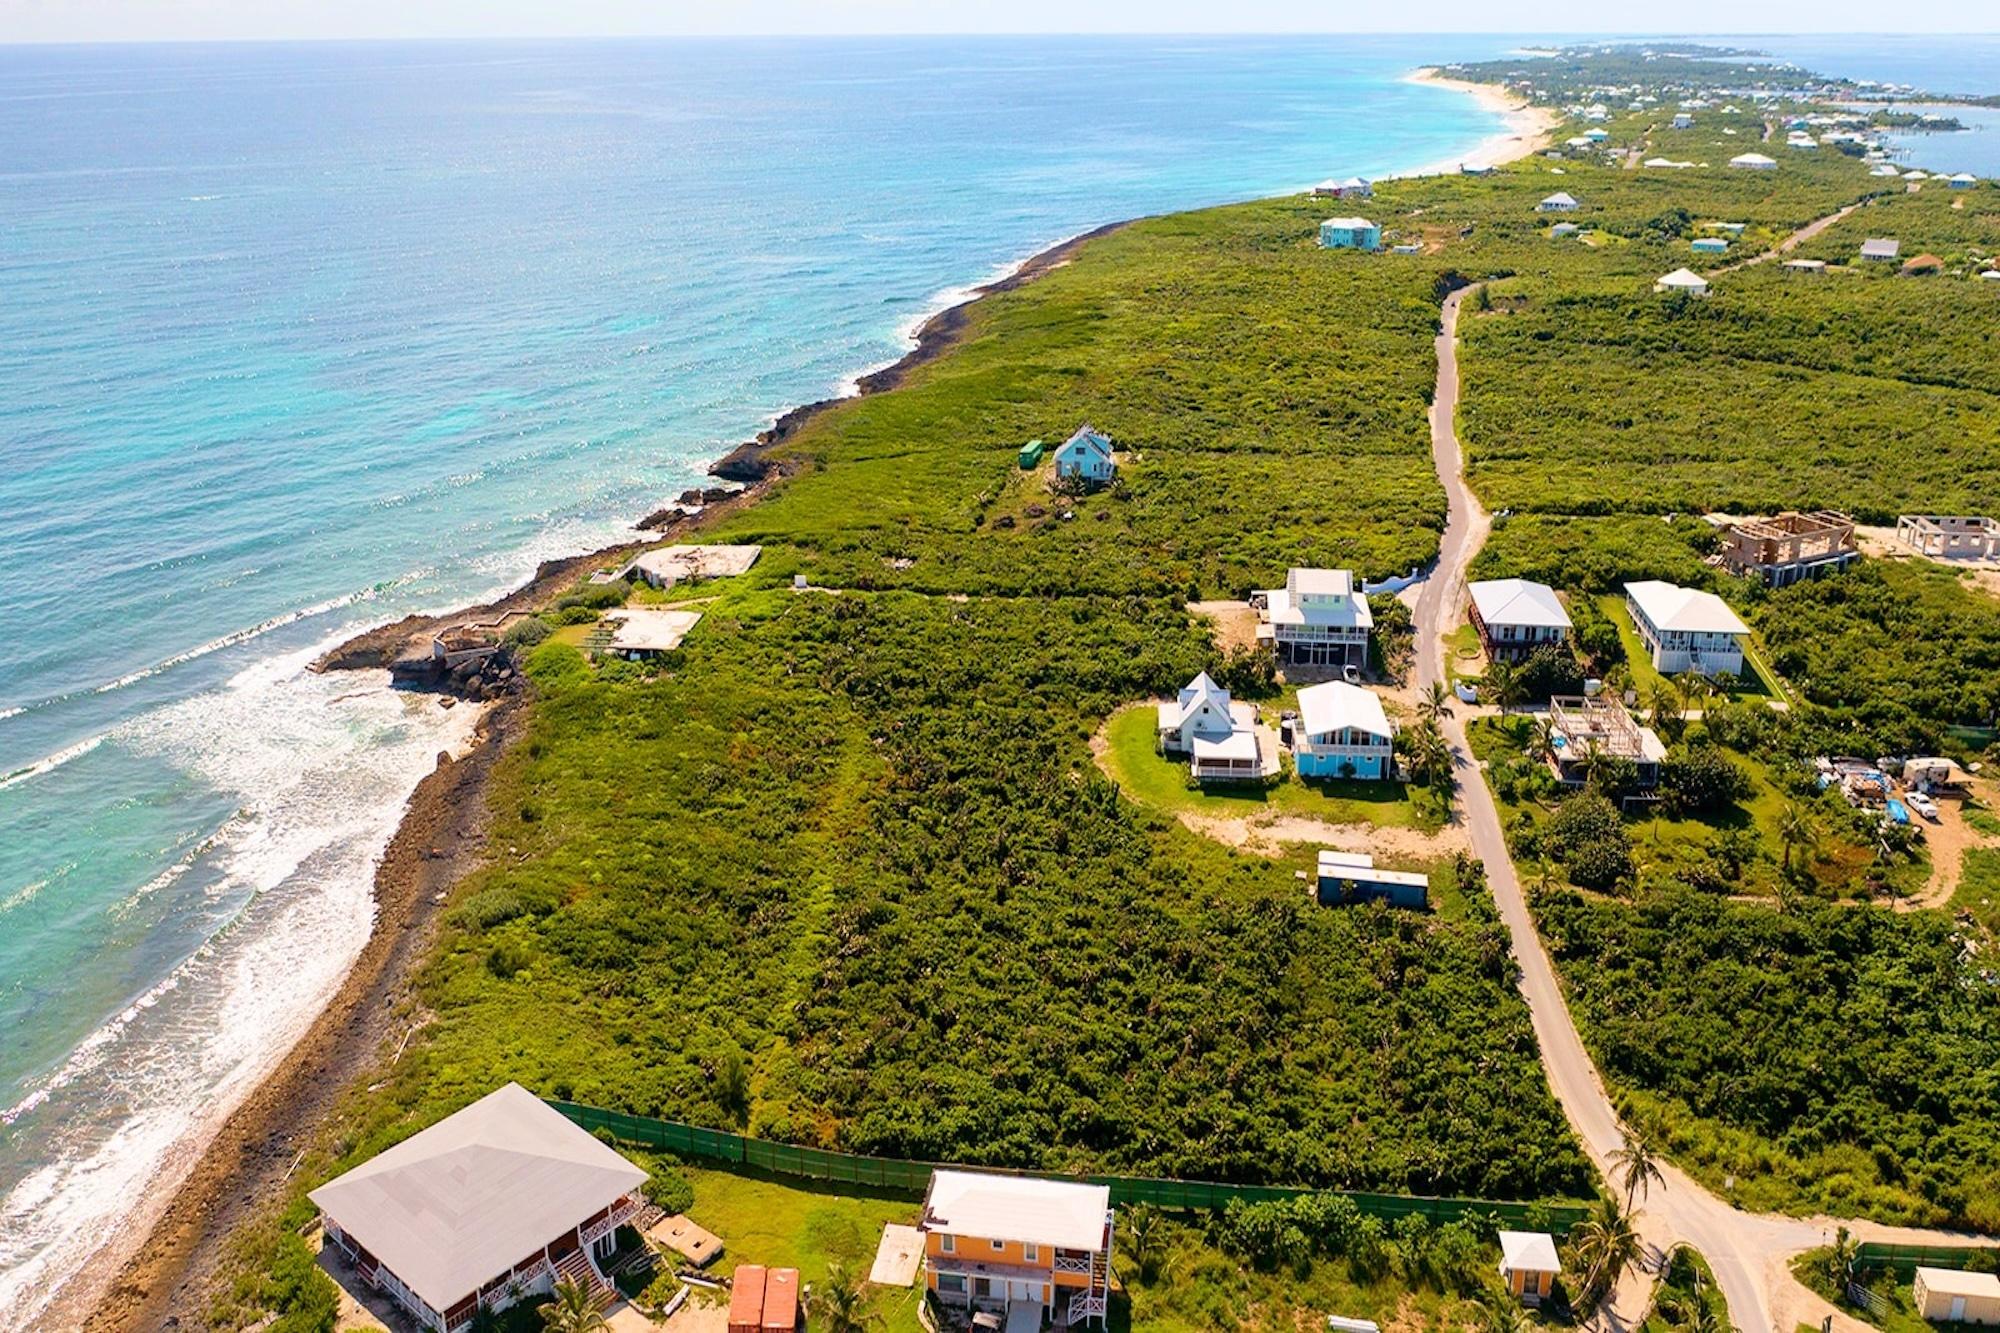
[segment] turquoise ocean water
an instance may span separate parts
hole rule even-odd
[[[1466,97],[1402,81],[1416,65],[1499,54],[1512,39],[1424,38],[865,40],[0,48],[0,1327],[30,1325],[139,1197],[186,1166],[191,1147],[309,1020],[367,935],[370,870],[413,784],[471,723],[369,675],[313,676],[302,669],[329,642],[408,611],[454,607],[520,581],[539,559],[603,545],[776,415],[899,355],[922,316],[1044,246],[1108,220],[1291,189],[1332,174],[1374,175],[1447,162],[1500,127]],[[1781,38],[1771,49],[1846,72],[1955,88],[1968,59],[2000,70],[2000,45],[1987,38],[1846,51]]]

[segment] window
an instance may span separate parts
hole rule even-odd
[[[995,1253],[1004,1251],[1006,1242],[996,1239],[989,1241],[992,1249]]]
[[[962,1294],[966,1291],[966,1278],[963,1274],[941,1273],[936,1276],[937,1290],[943,1293]]]
[[[1024,1243],[1024,1261],[1030,1263],[1039,1262],[1039,1246],[1033,1243]]]
[[[949,1254],[955,1253],[955,1237],[949,1233],[941,1233],[940,1238],[940,1249],[942,1253]]]

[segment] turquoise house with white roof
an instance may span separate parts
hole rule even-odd
[[[1323,248],[1349,248],[1373,252],[1381,247],[1380,228],[1370,220],[1358,217],[1337,217],[1327,219],[1320,224],[1319,243]]]

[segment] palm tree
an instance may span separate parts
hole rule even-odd
[[[1525,686],[1518,668],[1509,662],[1495,661],[1489,664],[1483,676],[1483,682],[1493,701],[1504,710],[1522,701]]]
[[[1793,869],[1793,853],[1795,849],[1808,853],[1818,843],[1818,828],[1810,813],[1794,804],[1787,803],[1782,812],[1779,824],[1779,833],[1782,849],[1782,868],[1789,875]]]
[[[1450,705],[1451,693],[1441,681],[1433,681],[1421,692],[1417,704],[1417,711],[1420,717],[1430,720],[1436,720],[1452,711]]]
[[[1529,1333],[1530,1325],[1528,1319],[1518,1303],[1506,1296],[1489,1292],[1482,1297],[1479,1304],[1479,1323],[1480,1333]]]
[[[1584,1273],[1584,1291],[1600,1297],[1612,1289],[1625,1270],[1638,1256],[1640,1244],[1629,1217],[1613,1199],[1601,1199],[1592,1213],[1572,1231],[1571,1242]]]
[[[1829,1287],[1836,1292],[1843,1292],[1852,1275],[1853,1267],[1859,1252],[1859,1243],[1843,1225],[1838,1230],[1834,1242],[1825,1254],[1823,1275]]]
[[[1644,1136],[1635,1132],[1627,1135],[1621,1145],[1609,1155],[1623,1177],[1626,1191],[1626,1210],[1632,1209],[1636,1193],[1643,1191],[1649,1195],[1651,1183],[1664,1186],[1664,1177],[1656,1157]]]
[[[1546,760],[1554,757],[1557,749],[1556,742],[1558,734],[1551,715],[1543,714],[1535,717],[1529,733],[1529,752],[1535,759]]]
[[[1157,1243],[1159,1239],[1158,1214],[1153,1208],[1143,1204],[1129,1207],[1124,1212],[1122,1229],[1131,1255],[1142,1281],[1151,1282],[1156,1275],[1158,1267]]]
[[[583,1287],[567,1278],[555,1283],[551,1301],[540,1307],[539,1313],[546,1333],[604,1333],[608,1326],[595,1298]]]
[[[879,1315],[865,1309],[860,1287],[840,1265],[832,1265],[821,1282],[814,1285],[810,1300],[810,1314],[824,1333],[858,1333],[879,1322]]]
[[[1647,688],[1646,698],[1653,726],[1673,740],[1678,740],[1683,724],[1683,701],[1674,684],[1663,677],[1652,682]]]

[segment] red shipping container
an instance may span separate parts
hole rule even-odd
[[[765,1293],[767,1274],[764,1265],[744,1264],[735,1269],[728,1320],[728,1333],[762,1333]]]
[[[761,1333],[793,1333],[798,1323],[798,1306],[799,1272],[792,1268],[771,1268],[768,1274],[764,1290]]]

